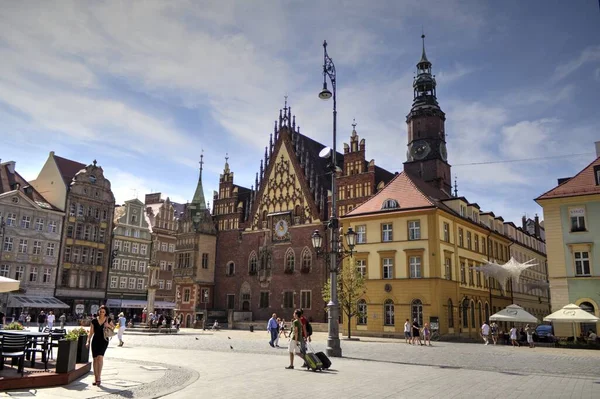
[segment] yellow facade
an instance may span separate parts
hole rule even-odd
[[[353,331],[367,335],[402,335],[406,319],[412,320],[417,316],[421,325],[426,322],[434,327],[437,320],[440,333],[474,337],[478,336],[481,325],[492,314],[511,304],[511,290],[502,291],[498,283],[471,268],[483,264],[487,259],[505,263],[510,257],[512,241],[506,234],[503,220],[491,214],[479,214],[478,209],[459,198],[444,202],[446,206],[456,211],[458,215],[436,207],[414,210],[398,210],[367,215],[348,216],[343,218],[344,229],[351,226],[359,235],[354,255],[358,267],[366,267],[366,292],[361,306],[366,306],[366,318],[353,318]],[[538,302],[537,296],[519,293],[515,300],[523,301],[527,296],[527,307],[533,308],[533,302]],[[390,226],[392,238],[387,242],[389,232]],[[546,295],[545,308],[549,309]]]

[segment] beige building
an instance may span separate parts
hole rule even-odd
[[[41,310],[52,310],[57,311],[68,306],[54,298],[61,233],[64,213],[59,209],[51,204],[17,172],[15,161],[0,163],[0,276],[20,280],[20,291],[13,293],[0,295],[0,308],[6,315],[19,317],[21,311],[34,315]]]
[[[105,302],[111,246],[111,236],[115,201],[109,180],[105,178],[103,170],[95,161],[91,164],[87,165],[60,157],[51,152],[36,180],[31,183],[53,206],[65,212],[65,217],[60,254],[57,282],[55,296],[71,306],[71,313],[80,315],[97,312],[98,307]]]

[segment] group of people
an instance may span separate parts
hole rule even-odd
[[[38,327],[38,331],[42,331],[46,328],[53,329],[57,320],[56,316],[52,310],[48,311],[47,313],[42,309],[39,314],[35,317]],[[25,327],[30,327],[30,323],[32,319],[32,315],[26,312],[21,312],[18,318],[18,322]],[[64,329],[66,322],[66,316],[63,312],[58,318],[58,321],[61,329]],[[15,319],[14,314],[12,319]]]
[[[416,317],[411,324],[407,318],[404,324],[404,332],[405,342],[408,344],[417,345],[417,343],[421,346],[431,346],[431,336],[432,332],[428,322],[424,323],[423,328],[421,328]],[[422,342],[421,337],[424,337]]]
[[[285,369],[294,369],[294,357],[297,356],[304,361],[303,367],[307,367],[305,356],[307,349],[307,343],[311,342],[312,328],[309,322],[303,314],[303,309],[296,309],[293,314],[293,319],[290,326],[289,335],[286,331],[286,324],[284,319],[278,318],[274,312],[266,325],[270,336],[269,346],[274,347],[279,347],[279,340],[282,333],[285,338],[289,338],[288,348],[290,363]]]
[[[513,323],[509,331],[508,336],[513,347],[520,347],[520,335],[526,336],[526,340],[530,348],[534,348],[535,346],[533,335],[536,329],[528,324],[523,328],[519,331]],[[498,335],[504,335],[496,323],[492,321],[491,325],[486,322],[485,321],[481,327],[481,336],[484,342],[484,346],[490,344],[490,337],[494,345],[496,345],[498,340]]]

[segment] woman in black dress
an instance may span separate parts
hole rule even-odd
[[[108,310],[103,304],[99,309],[97,318],[92,319],[90,330],[87,341],[86,347],[90,347],[90,339],[91,341],[91,346],[93,361],[93,367],[95,378],[93,385],[101,386],[101,375],[103,364],[103,358],[109,342],[108,340],[104,338],[104,328],[107,327],[113,329],[115,327],[112,321],[108,316]]]

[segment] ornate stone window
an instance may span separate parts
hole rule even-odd
[[[303,273],[307,273],[311,271],[310,270],[312,266],[312,253],[308,247],[305,247],[302,252],[302,263],[301,270]]]
[[[394,302],[390,299],[387,299],[384,303],[384,325],[387,326],[394,326],[395,324],[394,306]]]
[[[249,257],[249,274],[251,274],[252,275],[257,273],[258,269],[258,262],[257,255],[255,251],[252,251]]]
[[[284,271],[287,273],[293,273],[295,269],[295,254],[293,249],[292,248],[288,248],[285,255],[285,267]]]

